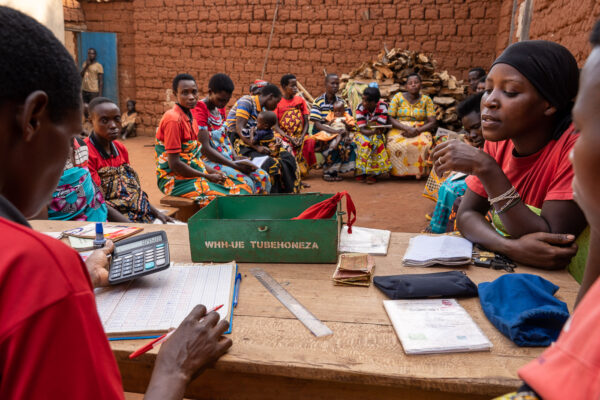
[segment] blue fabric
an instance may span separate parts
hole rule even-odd
[[[486,282],[478,284],[478,289],[481,305],[486,316],[497,329],[519,346],[547,346],[557,339],[565,322],[570,317],[566,304],[554,297],[554,293],[560,288],[551,282],[536,275],[528,274],[506,274],[491,282]]]
[[[456,180],[446,179],[438,190],[438,198],[429,226],[432,233],[445,233],[454,202],[459,197],[463,196],[467,188],[466,176]]]

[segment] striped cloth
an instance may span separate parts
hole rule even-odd
[[[328,103],[326,99],[326,94],[322,94],[313,102],[310,113],[310,121],[325,121],[327,116],[329,112],[333,110],[333,104],[338,101],[344,102],[345,107],[348,114],[352,116],[352,112],[345,101],[340,97],[336,96],[334,102]]]
[[[243,132],[244,136],[248,136],[251,129],[256,126],[258,114],[262,111],[262,108],[259,101],[259,96],[244,95],[239,99],[236,102],[229,112],[226,121],[227,130],[230,132],[235,132],[236,128],[236,118],[241,117],[247,120],[247,124]]]

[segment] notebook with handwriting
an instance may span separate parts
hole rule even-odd
[[[226,319],[230,324],[229,334],[231,330],[233,308],[232,304],[237,267],[235,261],[227,264],[174,264],[169,268],[159,273],[148,275],[118,286],[96,289],[95,293],[98,312],[105,331],[109,338],[123,338],[156,335],[177,327],[197,304],[204,304],[208,310],[221,304],[225,304],[218,312],[222,319]]]

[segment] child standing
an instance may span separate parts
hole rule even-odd
[[[391,164],[385,146],[385,137],[384,133],[389,119],[388,114],[387,104],[380,99],[381,97],[379,89],[374,87],[369,87],[364,90],[362,97],[362,102],[358,107],[356,111],[357,119],[357,125],[360,131],[356,136],[355,141],[357,148],[356,175],[357,181],[366,182],[370,184],[376,183],[376,177],[388,172],[391,170]]]
[[[280,80],[283,96],[276,108],[278,125],[274,128],[280,136],[281,134],[283,148],[292,154],[300,165],[304,165],[303,172],[307,171],[306,163],[303,160],[303,156],[304,144],[309,125],[308,117],[309,111],[306,102],[301,96],[297,96],[298,91],[296,75],[291,74],[286,74]]]

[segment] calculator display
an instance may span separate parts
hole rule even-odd
[[[150,238],[119,246],[116,247],[116,249],[119,253],[126,252],[133,249],[140,247],[143,247],[151,244],[158,243],[162,242],[162,238],[161,235],[157,235]]]

